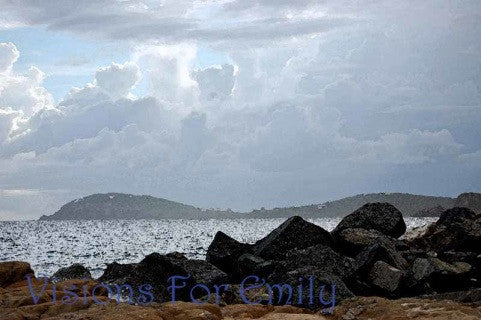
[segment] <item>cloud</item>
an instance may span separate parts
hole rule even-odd
[[[0,43],[0,73],[2,73],[9,72],[14,63],[16,62],[19,56],[19,52],[16,47],[13,43]]]

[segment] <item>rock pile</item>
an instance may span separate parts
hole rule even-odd
[[[97,281],[109,284],[139,286],[150,283],[157,303],[170,301],[169,282],[173,275],[189,275],[182,287],[188,288],[200,283],[208,287],[224,284],[231,285],[216,299],[206,295],[205,291],[178,290],[175,300],[190,301],[194,298],[222,305],[245,302],[238,292],[240,282],[254,287],[247,299],[266,305],[283,305],[288,304],[318,312],[326,306],[322,301],[333,301],[336,306],[343,301],[343,305],[350,304],[355,297],[370,296],[398,299],[412,297],[437,300],[446,299],[456,302],[481,303],[481,216],[469,209],[456,207],[443,212],[438,221],[412,238],[400,239],[406,230],[406,225],[400,212],[388,203],[369,203],[344,218],[331,233],[299,217],[290,218],[262,239],[253,244],[241,243],[219,231],[208,248],[206,260],[191,260],[179,253],[162,254],[154,253],[147,256],[139,263],[127,264],[110,263],[104,273]],[[33,272],[27,263],[12,262],[8,265],[0,264],[0,286],[7,286],[19,281]],[[78,265],[58,270],[57,277],[62,279],[90,278],[88,270]],[[345,309],[347,313],[355,311]]]

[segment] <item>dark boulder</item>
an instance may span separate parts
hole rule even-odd
[[[206,256],[206,260],[221,270],[229,274],[233,274],[237,272],[237,261],[241,255],[247,253],[251,253],[251,245],[241,243],[222,232],[218,231],[213,240],[209,246]]]
[[[301,307],[317,310],[323,310],[326,312],[332,312],[334,307],[344,300],[355,296],[349,289],[341,278],[330,273],[327,273],[313,266],[307,266],[301,268],[286,272],[276,281],[269,279],[267,283],[272,287],[268,292],[270,299],[268,303],[280,305],[290,304]],[[288,290],[285,285],[288,285],[293,291]],[[279,288],[283,288],[282,292]],[[298,288],[302,288],[301,292]]]
[[[26,262],[16,261],[9,261],[7,262],[0,262],[0,288],[5,287],[19,281],[25,280],[27,275],[34,275],[34,271],[31,269],[30,264]]]
[[[115,263],[108,265],[107,269],[99,280],[100,281],[121,285],[126,284],[130,285],[135,290],[141,286],[147,284],[152,286],[152,292],[157,302],[169,301],[172,297],[171,292],[168,291],[168,287],[172,284],[172,279],[168,279],[173,276],[190,277],[187,279],[178,279],[176,283],[180,286],[185,281],[185,288],[176,290],[175,300],[191,301],[190,296],[190,288],[196,284],[204,284],[208,286],[218,285],[227,283],[227,275],[223,272],[208,262],[203,260],[190,260],[179,254],[170,254],[164,255],[157,253],[152,253],[136,264],[119,264]],[[202,292],[198,292],[197,298],[203,296]],[[139,292],[133,292],[134,298]]]
[[[392,244],[379,242],[367,248],[357,255],[355,259],[356,273],[363,278],[365,278],[373,267],[376,262],[382,261],[400,270],[405,270],[409,267],[408,263],[396,249]]]
[[[82,265],[77,263],[70,266],[69,267],[61,268],[56,272],[53,274],[53,278],[58,282],[74,279],[91,279],[91,274],[89,270],[85,267]]]
[[[260,257],[247,253],[239,257],[237,264],[238,275],[237,278],[241,279],[247,276],[254,275],[261,277],[268,277],[275,268],[276,267],[276,263],[270,260],[268,262]]]
[[[287,272],[310,266],[314,267],[318,270],[326,274],[330,274],[335,275],[345,280],[352,279],[355,273],[354,260],[348,257],[346,257],[336,252],[332,248],[322,245],[318,245],[307,248],[292,250],[287,253],[284,260],[277,265],[276,269],[270,277],[271,280],[275,280],[276,275],[280,280],[283,274]]]
[[[281,260],[286,253],[294,249],[301,249],[320,244],[328,246],[333,246],[333,240],[329,232],[320,227],[305,220],[298,216],[295,216],[288,219],[264,238],[256,242],[253,248],[255,254],[267,260]]]
[[[354,228],[371,229],[376,230],[388,236],[397,238],[404,234],[406,230],[406,226],[401,212],[392,205],[388,203],[368,203],[342,219],[341,221],[333,232],[334,235],[340,233],[343,229]]]
[[[439,253],[449,251],[468,251],[481,253],[481,216],[479,216],[469,209],[455,207],[444,212],[436,223],[430,226],[426,232],[419,238],[414,240],[418,247],[425,248]]]
[[[382,295],[392,295],[397,292],[400,288],[402,279],[404,275],[404,271],[398,269],[382,261],[377,261],[373,266],[368,276],[369,284],[371,284],[375,291]]]
[[[404,282],[404,286],[408,293],[416,294],[452,291],[469,288],[471,268],[469,264],[462,262],[458,262],[451,264],[445,262],[437,258],[417,258],[407,272]]]
[[[379,242],[387,242],[396,245],[396,239],[385,235],[377,230],[368,230],[360,228],[347,228],[333,234],[337,250],[348,256],[354,257],[358,254],[363,250],[372,245]]]
[[[116,262],[108,264],[104,272],[101,277],[96,280],[99,282],[106,283],[117,282],[117,283],[121,282],[125,282],[124,279],[133,274],[137,264],[120,264]]]

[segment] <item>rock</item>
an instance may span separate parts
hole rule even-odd
[[[355,260],[356,262],[356,270],[357,274],[363,278],[366,277],[373,267],[376,262],[382,261],[400,270],[406,270],[409,266],[406,260],[402,256],[396,249],[395,247],[388,243],[379,242],[373,245],[364,250],[356,256]]]
[[[464,207],[470,209],[479,215],[481,214],[481,193],[461,193],[457,198],[455,202],[455,207]]]
[[[447,263],[437,258],[417,258],[414,262],[406,274],[405,283],[406,288],[409,292],[417,294],[425,292],[443,292],[452,291],[460,289],[465,289],[470,281],[469,277],[471,270],[471,266],[468,264],[463,262],[459,262],[452,264]]]
[[[418,299],[408,298],[392,300],[376,297],[358,297],[345,300],[335,309],[334,314],[330,319],[337,320],[410,320],[412,319],[425,320],[431,319],[444,320],[452,319],[461,320],[472,320],[481,318],[481,309],[469,305],[465,305],[450,301],[439,301],[424,299]]]
[[[27,275],[33,275],[34,273],[30,266],[27,262],[14,261],[10,262],[0,262],[0,287],[5,287],[9,285],[19,281],[24,280]]]
[[[186,277],[190,275],[189,279],[185,280],[186,284],[186,288],[176,290],[176,300],[190,301],[190,290],[193,285],[198,284],[204,284],[211,287],[215,284],[222,284],[227,283],[228,278],[226,274],[208,262],[203,260],[191,260],[173,255],[162,255],[158,253],[152,253],[144,258],[141,262],[133,266],[133,269],[129,275],[120,279],[113,280],[112,282],[119,284],[127,283],[134,287],[138,287],[144,284],[149,284],[153,286],[153,292],[160,302],[169,299],[173,296],[167,292],[167,286],[171,285],[168,279],[172,276],[179,276]],[[178,279],[178,286],[182,283],[182,279]],[[196,298],[201,296],[200,292],[199,294]]]
[[[277,265],[275,271],[269,276],[269,281],[273,281],[282,280],[283,276],[285,273],[310,266],[314,267],[321,272],[337,276],[344,280],[351,280],[355,275],[354,260],[344,256],[336,252],[331,248],[323,245],[317,245],[304,249],[298,249],[289,251],[284,260]]]
[[[395,292],[400,288],[401,282],[404,272],[382,261],[377,261],[374,265],[370,272],[368,276],[369,280],[369,283],[373,285],[375,289],[379,290],[382,293],[386,293],[391,294]]]
[[[456,251],[469,251],[481,253],[481,216],[479,216],[469,209],[456,207],[445,211],[434,225],[430,226],[424,235],[417,239],[412,240],[419,247],[437,252]]]
[[[396,242],[396,239],[385,235],[377,230],[368,230],[360,228],[347,228],[333,234],[336,246],[338,250],[346,255],[353,257],[360,253],[361,251],[374,244],[380,241],[384,242],[388,242],[395,246]]]
[[[237,263],[237,267],[239,274],[239,278],[243,278],[243,277],[251,275],[255,275],[261,277],[267,277],[274,269],[276,265],[273,261],[266,261],[260,257],[247,253],[240,256]]]
[[[333,246],[333,240],[329,232],[320,227],[305,220],[298,216],[295,216],[288,219],[264,238],[256,242],[253,248],[255,254],[267,260],[282,260],[282,257],[288,252],[293,249],[301,249],[320,244],[328,246]]]
[[[342,219],[333,232],[334,235],[345,229],[352,228],[374,229],[388,236],[399,238],[406,230],[406,225],[402,216],[402,213],[389,203],[368,203]]]
[[[465,303],[476,304],[481,307],[481,288],[474,288],[474,289],[459,291],[434,294],[420,296],[420,298],[426,299],[437,300],[448,300],[461,303]]]
[[[126,278],[133,273],[137,265],[138,264],[120,264],[116,262],[111,263],[107,265],[106,269],[101,277],[97,279],[100,282],[108,283],[113,282],[125,282],[122,280]]]
[[[215,236],[209,247],[207,251],[206,258],[207,261],[228,274],[234,274],[238,271],[237,268],[237,263],[240,256],[246,253],[251,253],[251,247],[249,244],[245,244],[241,243],[222,232],[220,230]]]
[[[72,279],[91,279],[91,275],[89,270],[85,267],[82,265],[77,263],[70,266],[69,267],[61,268],[56,272],[53,274],[53,278],[55,278],[55,281],[59,282]]]
[[[325,309],[329,309],[333,306],[338,305],[342,300],[350,298],[354,296],[340,277],[329,273],[326,273],[312,266],[308,266],[287,272],[282,278],[282,281],[276,282],[268,281],[271,285],[276,284],[289,284],[293,289],[292,299],[291,304],[299,307],[308,308],[314,310]],[[279,296],[279,290],[273,291],[271,295],[274,302],[281,305],[286,304],[287,300],[281,298],[286,297],[286,292],[284,292],[282,297]],[[312,277],[313,291],[312,300],[309,291],[311,281],[310,277]],[[300,295],[297,288],[301,283],[304,289]],[[322,302],[320,299],[322,295]]]

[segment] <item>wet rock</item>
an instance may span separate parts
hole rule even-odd
[[[467,288],[470,281],[470,273],[472,268],[469,264],[462,262],[458,262],[451,264],[445,262],[437,258],[417,258],[414,262],[406,274],[406,277],[404,282],[407,290],[412,293],[435,292],[442,292],[453,291]]]
[[[361,251],[374,244],[380,242],[387,242],[396,245],[396,239],[385,235],[377,230],[368,230],[360,228],[347,228],[333,234],[335,240],[336,248],[337,249],[344,254],[353,257],[360,253]]]
[[[70,266],[69,267],[61,268],[56,272],[53,274],[53,278],[55,278],[55,281],[61,282],[62,281],[73,279],[91,279],[91,274],[89,270],[85,267],[82,265],[77,263]]]
[[[388,236],[397,238],[404,234],[406,230],[406,226],[401,212],[392,205],[388,203],[368,203],[358,209],[344,218],[340,222],[333,232],[335,235],[345,229],[352,228],[359,228],[376,230]]]
[[[257,256],[250,254],[244,254],[238,258],[237,267],[239,274],[239,278],[243,278],[243,277],[251,275],[255,275],[261,277],[267,277],[274,269],[276,265],[274,261],[267,261]]]
[[[301,249],[320,244],[328,246],[333,246],[333,240],[329,232],[320,227],[305,220],[298,216],[295,216],[288,219],[264,238],[255,243],[253,250],[255,254],[267,260],[281,260],[286,253],[294,249]]]
[[[382,261],[377,261],[374,265],[370,272],[368,276],[370,284],[382,294],[392,294],[400,289],[402,279],[404,272]]]
[[[425,234],[420,238],[414,240],[418,247],[425,248],[436,252],[457,251],[469,251],[481,253],[481,216],[476,215],[474,212],[466,208],[461,208],[455,207],[444,212],[436,223],[429,227]]]
[[[392,244],[380,242],[373,245],[369,247],[357,255],[355,259],[356,261],[356,270],[357,274],[363,278],[366,277],[377,261],[382,261],[400,270],[406,270],[409,266],[407,262]]]
[[[215,236],[207,251],[206,260],[221,270],[229,274],[234,274],[238,271],[237,268],[237,262],[240,256],[246,253],[251,253],[251,247],[249,244],[245,244],[241,243],[222,232],[220,230]]]
[[[26,275],[33,275],[33,271],[30,266],[27,262],[12,261],[10,262],[0,262],[0,287],[5,287],[18,281],[25,280]]]

